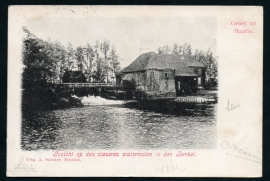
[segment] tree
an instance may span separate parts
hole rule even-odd
[[[196,49],[194,53],[194,56],[196,60],[204,64],[206,68],[205,74],[206,78],[206,84],[212,85],[215,84],[217,84],[218,80],[218,57],[214,57],[213,54],[210,49],[206,52],[199,50]],[[172,53],[174,54],[189,55],[189,56],[193,54],[192,49],[190,44],[186,43],[182,44],[184,45],[178,45],[176,42],[173,46],[173,50],[171,52],[171,48],[168,45],[161,47],[158,48],[158,53],[161,54],[168,54]]]
[[[205,54],[206,53],[200,50],[197,50],[196,48],[195,53],[195,59],[200,62],[204,64],[206,63]]]
[[[75,54],[75,58],[76,58],[78,70],[83,72],[84,64],[85,60],[84,59],[84,52],[82,47],[80,46],[78,47],[77,48]]]
[[[158,53],[161,54],[171,54],[172,52],[171,47],[167,45],[166,45],[162,47],[159,47],[158,49]]]
[[[195,59],[204,64],[206,68],[205,74],[206,78],[206,85],[209,87],[207,88],[211,88],[211,86],[218,83],[218,57],[214,57],[213,54],[210,49],[206,52],[205,52],[197,50],[195,52]]]
[[[71,43],[68,43],[67,48],[67,56],[68,70],[72,70],[74,67],[75,52],[75,50],[73,48]]]
[[[213,54],[210,50],[210,48],[206,53],[205,60],[206,58],[206,64],[205,64],[207,68],[206,76],[211,79],[216,79],[218,74],[217,73],[218,70],[216,69],[218,68],[217,65],[217,57],[214,57]]]
[[[191,55],[192,53],[191,45],[186,43],[182,46],[183,48],[183,54],[186,55]]]
[[[107,52],[109,51],[110,47],[110,42],[106,40],[105,39],[103,43],[101,43],[100,48],[100,49],[104,54],[104,58],[107,59]]]
[[[33,34],[25,27],[22,28],[26,36],[23,38],[22,55],[23,70],[22,73],[22,86],[23,90],[22,95],[22,105],[23,113],[32,113],[33,111],[28,110],[38,110],[43,107],[48,108],[59,101],[59,96],[57,93],[57,88],[56,83],[63,78],[62,76],[66,70],[71,70],[74,68],[74,64],[77,64],[79,70],[83,72],[89,78],[92,74],[98,82],[104,81],[107,75],[107,79],[110,72],[117,73],[120,69],[118,58],[114,47],[110,50],[110,41],[105,41],[100,45],[98,40],[93,48],[88,43],[86,47],[78,46],[75,51],[69,42],[66,49],[59,41],[51,41],[49,40],[45,41],[37,37]],[[93,73],[94,67],[95,65],[96,69]]]
[[[101,57],[96,61],[95,65],[96,63],[96,69],[93,73],[93,77],[95,78],[97,82],[104,82],[107,75],[106,72],[107,74],[107,63],[104,58],[101,58]]]
[[[55,43],[47,41],[41,40],[31,33],[28,29],[24,27],[23,30],[26,34],[25,38],[23,39],[22,60],[24,66],[22,76],[22,85],[23,89],[22,96],[22,109],[23,115],[33,112],[28,110],[35,110],[44,108],[50,105],[54,101],[56,96],[53,91],[53,83],[55,83],[57,66],[56,63],[60,61],[62,53],[57,53],[55,48],[59,48],[62,52],[62,47],[56,47]]]
[[[160,47],[156,50],[158,50],[158,54],[163,54],[163,50],[162,47]]]
[[[109,79],[111,74],[115,74],[114,75],[120,71],[120,64],[118,55],[117,55],[115,47],[113,45],[111,46],[109,41],[108,40],[104,40],[104,41],[100,43],[97,40],[94,48],[92,48],[91,52],[94,56],[93,57],[93,67],[95,67],[95,69],[92,74],[96,81],[105,81],[105,77],[108,83],[110,81]]]
[[[60,55],[59,60],[60,58],[59,67],[59,73],[58,75],[60,79],[60,83],[61,81],[61,80],[65,71],[69,69],[69,62],[67,58],[68,55],[66,50],[65,47],[60,44],[59,45],[59,54],[60,52],[59,57]]]
[[[66,49],[58,40],[53,42],[49,40],[45,41],[38,38],[34,35],[26,28],[23,29],[27,36],[24,40],[23,45],[23,52],[24,74],[25,74],[24,79],[25,81],[25,78],[29,79],[28,83],[33,83],[37,81],[42,82],[47,82],[56,83],[61,80],[63,75],[65,71],[74,69],[74,65],[77,65],[79,71],[83,72],[89,82],[91,76],[96,77],[96,81],[104,81],[104,77],[108,76],[107,77],[107,81],[109,81],[109,74],[116,74],[120,69],[120,64],[118,55],[117,55],[115,47],[110,45],[110,41],[105,40],[101,43],[97,40],[93,48],[89,43],[84,47],[78,46],[75,51],[69,42]]]
[[[96,49],[94,50],[96,57],[95,55],[96,58],[96,62],[99,58],[99,54],[98,51],[99,45],[99,41],[96,41],[96,43],[94,47]]]
[[[91,79],[89,78],[91,77],[93,72],[92,73],[93,67],[93,63],[95,56],[95,52],[93,48],[91,47],[89,43],[88,43],[85,49],[84,48],[86,57],[85,65],[86,67],[85,71],[85,74],[87,78],[87,79],[89,83]]]
[[[191,45],[186,43],[182,45],[179,46],[179,45],[175,43],[173,46],[173,49],[171,49],[171,47],[167,45],[158,48],[158,53],[161,54],[175,54],[188,55],[192,55],[192,50]]]
[[[117,56],[116,52],[114,45],[113,48],[112,48],[110,53],[110,57],[109,60],[110,58],[110,63],[111,69],[114,75],[115,76],[116,76],[115,74],[119,72],[120,70],[120,63],[118,59],[119,59],[118,54]]]
[[[173,46],[173,54],[178,54],[179,52],[179,48],[181,47],[177,46],[179,45],[175,43]]]
[[[40,83],[45,84],[51,80],[53,76],[53,72],[55,69],[54,61],[50,57],[51,49],[50,44],[36,37],[35,35],[31,34],[29,30],[25,27],[23,29],[26,34],[26,36],[23,40],[23,58],[22,60],[24,65],[23,74],[23,86],[30,87],[34,87],[39,85]]]
[[[99,64],[103,66],[102,68],[103,72],[102,70],[103,74],[107,77],[107,83],[108,81],[109,73],[110,71],[109,60],[107,56],[107,52],[109,51],[110,47],[110,42],[106,40],[105,39],[103,43],[101,43],[100,48],[100,49],[104,56],[101,60],[102,60],[102,64]]]
[[[62,76],[67,68],[68,68],[68,62],[66,57],[67,55],[67,53],[64,46],[63,47],[59,41],[52,42],[48,41],[47,43],[49,51],[48,49],[49,60],[50,58],[53,62],[53,73],[52,82],[55,83],[59,82],[62,77]]]

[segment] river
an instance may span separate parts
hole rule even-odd
[[[212,149],[216,147],[216,121],[215,117],[216,109],[216,103],[207,104],[193,103],[178,103],[174,101],[169,101],[165,103],[152,102],[150,103],[131,101],[124,101],[124,104],[94,105],[50,111],[44,111],[29,115],[22,119],[22,123],[21,146],[22,150],[72,150],[76,149],[83,150],[101,150],[134,149]]]

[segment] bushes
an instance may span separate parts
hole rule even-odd
[[[216,88],[217,86],[217,80],[213,79],[210,79],[206,81],[205,84],[205,89],[207,90],[211,90]]]
[[[27,114],[33,112],[63,108],[82,106],[81,101],[80,99],[73,97],[71,97],[71,94],[67,94],[63,95],[60,97],[57,89],[56,86],[52,85],[48,85],[44,87],[42,86],[36,86],[31,88],[25,89],[22,92],[22,110],[23,114]]]

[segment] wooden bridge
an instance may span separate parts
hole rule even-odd
[[[112,87],[116,87],[116,84],[114,83],[63,83],[61,84],[57,84],[61,86],[61,87],[76,88],[80,88],[84,87],[93,88],[101,88]]]

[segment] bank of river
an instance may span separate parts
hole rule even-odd
[[[153,102],[147,103],[132,101],[123,101],[123,104],[93,105],[48,111],[44,111],[29,115],[22,120],[22,131],[21,144],[23,150],[37,150],[92,149],[207,149],[216,147],[216,122],[215,118],[216,104],[180,103],[173,101],[162,103]]]

